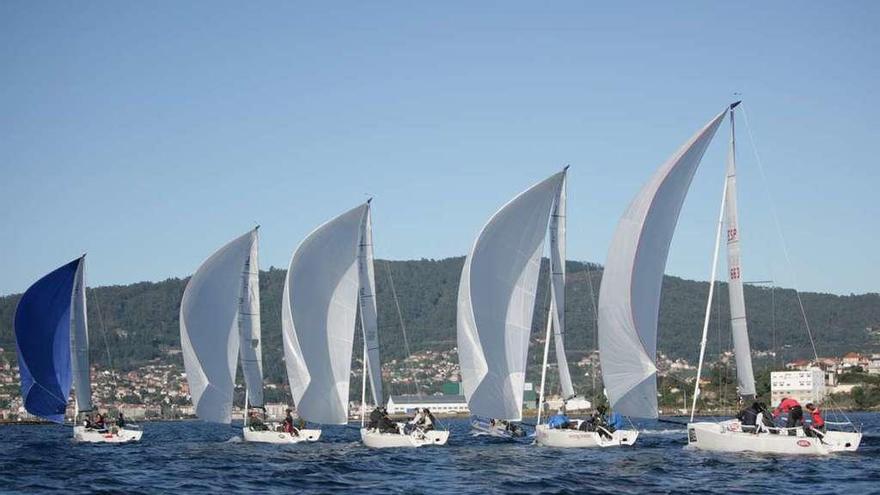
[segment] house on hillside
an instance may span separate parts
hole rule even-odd
[[[866,370],[869,374],[876,375],[880,375],[880,354],[873,354],[869,362]]]
[[[851,369],[857,367],[867,368],[869,362],[868,358],[858,353],[854,352],[850,352],[845,355],[842,360],[842,367],[845,369]]]

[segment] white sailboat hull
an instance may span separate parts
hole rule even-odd
[[[110,430],[102,431],[91,429],[87,429],[83,426],[74,426],[74,441],[86,443],[127,443],[140,441],[143,433],[141,429],[111,428]]]
[[[249,427],[243,427],[243,439],[248,442],[268,443],[277,444],[296,444],[304,442],[315,442],[321,437],[321,430],[317,429],[300,429],[298,435],[293,435],[284,431],[262,430],[253,430]]]
[[[499,425],[493,426],[485,423],[474,421],[471,425],[471,434],[474,436],[487,436],[512,440],[518,438],[522,438],[525,434],[515,435],[510,431]]]
[[[550,428],[545,424],[536,426],[536,443],[543,446],[559,448],[583,448],[629,446],[634,444],[640,433],[635,430],[617,430],[613,432],[611,438],[603,437],[597,432],[591,432],[569,429]]]
[[[693,448],[710,451],[725,452],[750,452],[791,455],[827,455],[839,452],[849,452],[858,450],[862,435],[858,432],[828,431],[822,439],[806,436],[802,428],[797,429],[794,435],[764,433],[755,434],[742,431],[739,421],[733,420],[719,423],[709,422],[688,423],[688,445]]]
[[[374,429],[361,428],[361,437],[364,444],[370,448],[387,448],[418,447],[432,445],[444,445],[448,442],[449,431],[434,430],[426,432],[414,432],[410,434],[401,433],[381,433]]]

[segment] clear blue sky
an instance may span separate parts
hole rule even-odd
[[[0,10],[0,294],[20,292],[39,276],[87,250],[92,286],[187,276],[217,247],[260,222],[263,266],[286,267],[293,248],[318,224],[373,195],[376,256],[393,259],[438,258],[465,254],[486,218],[515,194],[569,163],[569,259],[603,262],[616,221],[640,186],[672,152],[741,91],[802,289],[843,293],[877,291],[880,203],[877,155],[880,70],[880,2],[646,2],[620,7],[597,2],[219,2],[60,2],[5,1]],[[668,274],[707,279],[724,164],[725,125],[706,157],[684,208],[667,267]],[[744,125],[740,125],[740,179],[745,278],[793,283],[775,233],[765,188]]]

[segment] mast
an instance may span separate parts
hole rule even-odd
[[[706,309],[703,326],[699,360],[693,396],[693,400],[690,421],[693,421],[694,417],[697,400],[700,393],[700,382],[701,374],[707,342],[708,329],[716,277],[716,272],[720,246],[722,229],[724,218],[726,200],[728,189],[728,183],[725,179],[722,195],[720,211],[717,227],[714,251],[709,284],[709,293],[707,299]]]
[[[546,374],[548,363],[552,321],[552,315],[554,311],[553,305],[551,299],[551,306],[548,312],[544,349],[542,367],[541,382],[539,392],[539,405],[537,415],[536,424],[540,424],[544,402],[544,395]]]
[[[368,350],[366,341],[364,341],[363,351],[362,374],[361,413],[361,427],[363,428],[365,425],[366,393],[366,386],[368,377],[367,360]],[[363,318],[361,313],[361,325],[363,325]]]
[[[727,250],[730,314],[730,320],[733,336],[734,352],[736,360],[738,392],[742,399],[748,401],[754,400],[756,393],[746,316],[741,265],[740,233],[738,219],[736,186],[736,151],[734,109],[741,102],[737,101],[730,106],[730,138],[726,178],[727,188],[727,201],[725,213],[725,219],[727,230]]]

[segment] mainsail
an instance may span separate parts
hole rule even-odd
[[[457,315],[457,336],[463,388],[472,414],[506,420],[520,421],[529,340],[542,252],[552,206],[564,179],[565,172],[559,172],[522,193],[496,212],[479,234],[464,264],[459,289]]]
[[[73,319],[85,322],[85,318],[73,314],[74,286],[82,283],[81,268],[85,258],[79,258],[46,275],[31,286],[22,296],[16,308],[14,319],[14,330],[20,371],[21,391],[25,408],[29,413],[57,423],[63,423],[73,376],[71,361],[71,344],[73,339],[80,340],[85,334],[86,328],[75,324],[74,334],[70,333]],[[75,311],[84,310],[84,298],[81,303]],[[80,362],[76,366],[88,365],[86,352],[86,363]]]
[[[370,243],[369,239],[361,240],[364,224],[369,225],[369,204],[365,203],[329,221],[308,235],[294,253],[289,266],[282,299],[282,324],[285,361],[289,380],[298,414],[308,421],[325,424],[346,424],[348,416],[349,390],[352,348],[361,282],[358,266],[362,243]],[[378,350],[374,361],[378,366]]]
[[[566,188],[567,180],[566,167],[554,204],[550,220],[550,255],[551,293],[551,313],[553,321],[554,339],[560,382],[564,399],[570,398],[575,395],[564,346],[565,324],[566,233]]]
[[[78,265],[73,286],[71,325],[71,356],[73,385],[76,402],[77,412],[92,411],[89,354],[89,345],[85,283],[85,259],[83,255]]]
[[[371,214],[370,201],[367,201],[367,210],[361,224],[361,240],[359,244],[359,305],[362,329],[366,351],[366,369],[369,374],[371,389],[375,405],[383,405],[383,397],[381,377],[381,366],[379,358],[377,303],[375,296],[375,278],[374,274]]]
[[[263,399],[260,306],[258,246],[258,235],[255,231],[248,258],[245,263],[242,275],[242,285],[239,311],[240,354],[243,374],[247,390],[247,406],[258,407],[263,407]]]
[[[738,391],[740,396],[747,400],[753,399],[756,394],[746,317],[740,257],[740,233],[738,221],[736,183],[735,141],[734,124],[734,109],[738,103],[731,105],[730,118],[731,131],[728,157],[725,214],[725,222],[727,229],[727,244],[730,314],[738,382]]]
[[[599,346],[604,385],[612,407],[620,414],[637,417],[657,417],[656,357],[657,324],[663,276],[670,244],[681,208],[693,177],[707,147],[726,113],[726,108],[698,132],[660,168],[632,201],[620,221],[613,237],[603,274],[599,300]]]
[[[244,289],[248,284],[243,281],[247,265],[257,239],[257,230],[255,229],[225,245],[204,262],[193,275],[185,288],[180,309],[180,331],[184,362],[193,403],[199,418],[210,422],[231,423],[234,384],[240,343],[240,317]]]

